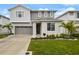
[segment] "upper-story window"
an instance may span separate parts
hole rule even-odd
[[[47,17],[48,16],[48,12],[45,11],[44,13],[44,17]]]
[[[41,17],[42,16],[42,12],[38,12],[38,17]]]
[[[24,13],[23,11],[17,11],[16,13],[16,17],[23,17]]]
[[[47,30],[50,31],[54,31],[55,29],[55,23],[47,23]]]
[[[79,18],[79,13],[77,13],[77,18]]]
[[[50,15],[52,18],[53,16],[53,12],[51,10]]]

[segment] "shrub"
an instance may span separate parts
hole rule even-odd
[[[47,37],[37,37],[33,38],[30,39],[34,40],[45,39],[47,39]]]
[[[47,35],[47,38],[52,39],[56,38],[55,37],[55,35],[53,34],[51,35]]]
[[[56,34],[55,38],[56,36],[56,38],[60,38],[60,34]]]
[[[67,34],[62,34],[64,33],[60,34],[60,38],[69,38],[71,36]]]
[[[79,38],[79,34],[73,34],[70,36],[77,38]]]

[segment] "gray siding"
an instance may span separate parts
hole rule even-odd
[[[52,17],[50,14],[52,12],[48,11],[31,11],[30,15],[31,13],[31,20],[36,20],[42,18],[40,19],[49,18],[53,18],[54,16],[54,12]],[[41,12],[41,17],[38,16],[38,13]],[[47,16],[45,18],[44,13],[47,12]]]
[[[38,12],[31,12],[31,20],[33,20],[37,18],[38,18]]]
[[[10,18],[11,22],[30,22],[30,10],[24,8],[20,6],[19,7],[12,9],[10,12],[11,15],[10,16],[11,20]],[[23,11],[23,17],[17,17],[16,14],[18,13],[15,13],[19,11]]]

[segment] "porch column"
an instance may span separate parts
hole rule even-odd
[[[35,38],[36,36],[36,23],[33,23],[33,36],[31,37]]]
[[[15,26],[13,24],[12,33],[14,33],[15,36]]]

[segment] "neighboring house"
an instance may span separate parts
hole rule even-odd
[[[10,19],[9,18],[2,15],[0,15],[0,34],[7,34],[8,33],[8,29],[4,28],[3,30],[2,25],[4,25],[8,23],[10,23]]]
[[[79,11],[68,11],[63,14],[57,17],[56,19],[67,20],[71,20],[76,21],[74,20],[79,20]]]
[[[77,33],[79,33],[79,11],[69,11],[65,12],[65,13],[61,15],[56,18],[57,19],[64,21],[74,21],[75,25],[76,27],[77,25]],[[65,28],[64,30],[61,31],[66,32]]]

